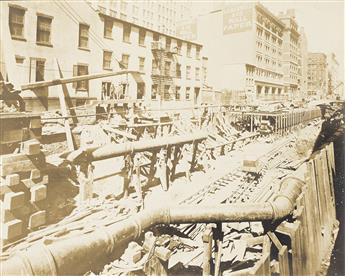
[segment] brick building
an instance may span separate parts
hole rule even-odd
[[[322,53],[309,53],[308,56],[308,96],[317,99],[322,99],[327,96],[328,86],[328,81],[327,62],[327,58],[326,54]]]
[[[285,26],[283,34],[283,61],[284,83],[285,88],[286,92],[289,96],[289,100],[296,99],[301,99],[300,83],[301,85],[301,53],[300,34],[298,30],[298,26],[297,22],[295,18],[295,12],[293,9],[289,9],[284,13],[280,13],[279,16],[280,20],[284,23]]]
[[[194,35],[186,33],[186,37],[194,37],[195,41],[200,41],[204,46],[204,53],[209,58],[208,69],[209,67],[208,81],[211,86],[228,94],[227,99],[234,103],[245,104],[249,104],[257,100],[272,101],[285,99],[288,96],[284,94],[283,67],[282,69],[283,35],[284,25],[280,19],[274,15],[260,3],[225,3],[221,5],[217,5],[218,9],[208,13],[198,16],[196,20],[196,27],[191,28],[189,22],[189,30],[194,31]],[[212,32],[208,31],[211,24],[213,27]]]
[[[62,1],[46,2],[22,1],[1,2],[2,17],[1,22],[2,42],[1,74],[18,88],[24,84],[73,76],[106,72],[118,71],[125,68],[143,73],[138,76],[130,74],[67,84],[67,88],[70,96],[80,100],[93,98],[98,99],[107,99],[111,98],[146,101],[153,106],[163,105],[184,106],[191,106],[196,102],[202,83],[203,62],[202,45],[179,38],[114,16],[110,9],[96,9],[86,1],[78,2]],[[58,85],[42,89],[37,89],[21,92],[26,99],[56,99],[62,88]]]
[[[142,26],[155,31],[171,35],[176,35],[176,21],[187,19],[190,15],[190,8],[187,2],[180,2],[171,0],[162,2],[160,1],[147,0],[143,1],[113,0],[99,0],[95,1],[88,1],[93,8],[101,12],[106,13],[113,17]]]

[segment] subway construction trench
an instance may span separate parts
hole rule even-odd
[[[135,122],[115,123],[110,116],[100,117],[93,123],[81,123],[70,132],[77,145],[71,149],[65,133],[58,132],[58,119],[50,114],[25,120],[40,120],[43,126],[41,137],[23,142],[16,153],[3,152],[1,170],[4,180],[1,185],[2,219],[6,228],[2,236],[1,275],[265,275],[326,275],[339,227],[336,211],[336,199],[334,183],[337,159],[334,149],[340,149],[337,140],[344,132],[344,115],[339,109],[326,117],[318,109],[294,109],[287,111],[267,113],[234,111],[226,107],[213,107],[192,115],[167,116],[162,120],[140,120],[139,114]],[[1,120],[14,120],[12,115]]]

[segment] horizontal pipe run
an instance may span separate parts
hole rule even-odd
[[[43,87],[52,86],[71,83],[73,82],[103,78],[121,75],[128,74],[135,74],[139,75],[143,74],[143,73],[139,71],[129,70],[123,70],[121,71],[112,72],[104,73],[98,73],[86,75],[70,77],[71,78],[62,78],[53,80],[43,81],[33,83],[25,84],[21,86],[21,90],[30,90],[39,88]]]
[[[100,228],[93,232],[55,241],[49,244],[39,244],[11,257],[7,260],[0,263],[1,271],[1,275],[64,275],[83,274],[93,268],[100,263],[106,263],[115,254],[119,247],[140,236],[142,232],[151,228],[152,226],[161,224],[198,223],[249,221],[268,221],[282,219],[291,213],[294,208],[295,202],[301,191],[302,186],[304,182],[296,178],[285,178],[281,184],[280,191],[272,202],[248,204],[249,203],[233,204],[221,204],[213,206],[205,206],[201,205],[193,206],[186,206],[164,207],[142,211],[125,220],[107,227]]]
[[[198,132],[193,134],[176,136],[166,137],[162,137],[154,139],[146,140],[142,140],[131,142],[124,143],[120,144],[110,144],[99,147],[95,147],[84,149],[80,149],[66,153],[60,156],[70,161],[75,161],[86,152],[89,153],[89,158],[93,161],[111,158],[113,157],[122,156],[126,154],[155,150],[164,147],[190,143],[199,142],[207,138],[207,134],[203,132]]]

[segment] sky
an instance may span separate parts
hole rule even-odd
[[[344,6],[345,0],[329,1],[302,1],[262,0],[264,1],[259,1],[273,13],[277,14],[281,11],[285,11],[288,9],[295,9],[295,13],[297,22],[300,27],[304,27],[308,42],[308,51],[313,52],[335,53],[337,60],[339,63],[339,77],[344,80]],[[216,4],[216,2],[223,2],[221,1],[192,1],[193,9],[194,14],[200,13],[204,13],[211,10]],[[243,1],[227,1],[230,2],[245,2]]]

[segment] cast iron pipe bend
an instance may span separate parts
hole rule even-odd
[[[185,206],[163,207],[140,212],[125,220],[107,227],[100,228],[93,232],[76,237],[72,237],[56,241],[46,245],[42,243],[31,247],[24,251],[11,257],[7,260],[1,262],[1,275],[60,275],[83,274],[91,269],[96,265],[113,255],[119,246],[124,244],[139,237],[142,232],[157,224],[200,223],[223,222],[252,221],[267,221],[281,219],[290,214],[294,208],[295,202],[301,191],[302,186],[304,182],[296,178],[287,178],[282,181],[280,190],[278,194],[272,202],[259,203],[223,204],[212,206]]]

